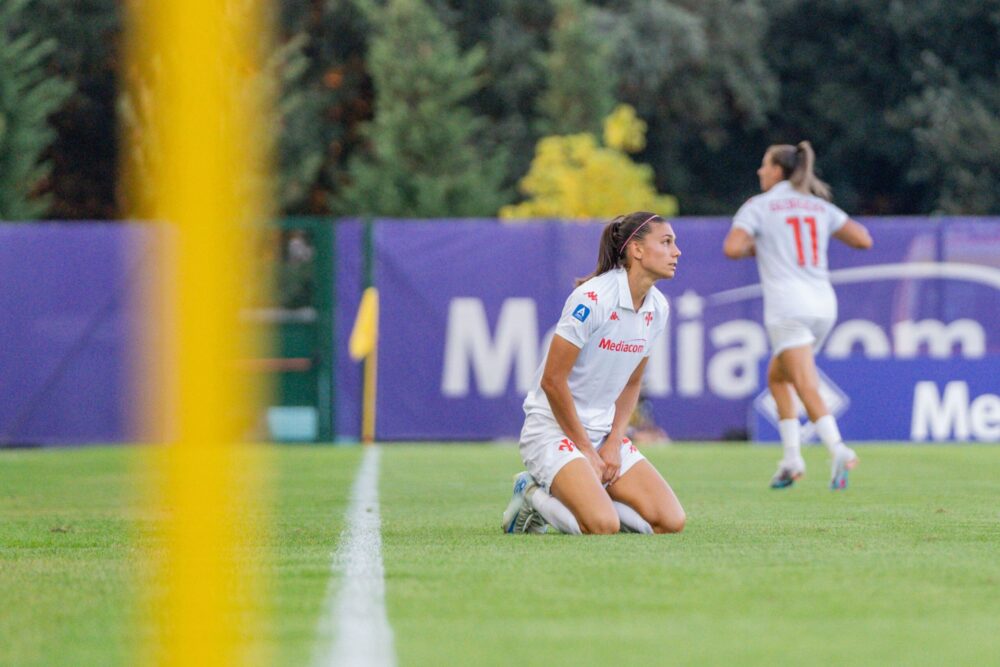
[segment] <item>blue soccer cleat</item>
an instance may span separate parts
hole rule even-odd
[[[513,493],[510,501],[503,514],[502,523],[502,530],[509,534],[534,533],[538,534],[547,532],[547,525],[544,519],[531,506],[527,496],[538,486],[533,477],[526,471],[515,475]]]
[[[834,456],[832,465],[830,486],[831,490],[843,490],[847,488],[848,484],[848,475],[849,471],[856,467],[859,462],[859,458],[852,449],[845,447],[841,447]]]

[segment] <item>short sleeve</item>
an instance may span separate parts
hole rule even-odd
[[[554,332],[580,349],[583,347],[597,329],[602,319],[597,312],[598,305],[581,292],[574,291],[567,300]]]
[[[834,233],[840,229],[846,223],[849,218],[848,214],[833,204],[829,204],[827,205],[830,217],[830,234]]]
[[[742,229],[754,237],[759,233],[760,227],[760,222],[759,213],[753,205],[753,199],[744,203],[733,218],[732,227]]]

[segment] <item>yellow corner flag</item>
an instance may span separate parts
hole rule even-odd
[[[361,438],[366,445],[375,441],[375,422],[377,389],[377,350],[379,307],[378,289],[370,286],[364,291],[355,323],[349,341],[349,353],[354,360],[365,360],[363,384]]]
[[[369,287],[364,291],[349,342],[349,352],[352,359],[359,360],[366,358],[375,349],[378,332],[379,304],[378,290],[374,287]]]

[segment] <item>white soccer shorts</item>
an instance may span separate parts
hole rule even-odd
[[[785,350],[810,344],[815,353],[820,349],[835,324],[835,318],[825,318],[809,317],[807,318],[785,319],[765,324],[772,351],[772,356],[776,356]]]
[[[562,431],[555,419],[543,414],[533,413],[526,416],[520,437],[519,448],[522,459],[528,471],[542,488],[549,491],[556,474],[573,459],[586,459],[576,445]],[[621,445],[621,465],[619,475],[623,475],[634,465],[645,458],[629,438],[624,438]],[[587,430],[588,437],[598,450],[603,446],[607,433]]]

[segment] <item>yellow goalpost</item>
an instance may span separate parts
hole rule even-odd
[[[152,500],[167,522],[166,543],[148,601],[156,610],[157,640],[143,661],[169,665],[234,665],[260,661],[260,656],[247,656],[247,637],[253,637],[256,610],[262,608],[250,550],[241,548],[241,538],[260,534],[261,452],[247,441],[259,412],[260,389],[237,361],[254,357],[255,342],[247,339],[251,328],[239,324],[241,300],[261,274],[253,266],[250,229],[268,216],[268,138],[264,130],[267,87],[261,67],[270,42],[269,23],[261,0],[133,0],[129,3],[127,91],[139,128],[124,138],[123,164],[129,177],[130,217],[147,221],[156,231],[157,274],[144,294],[146,343],[139,381],[145,400],[145,432],[163,443],[150,479],[159,481]]]

